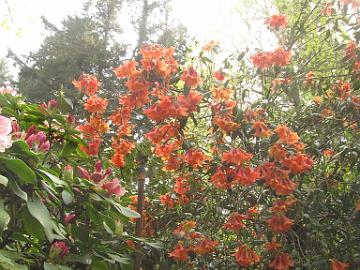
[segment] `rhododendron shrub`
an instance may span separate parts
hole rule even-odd
[[[300,5],[301,14],[292,14],[290,8],[299,5],[297,1],[266,17],[264,24],[279,37],[279,45],[265,51],[251,50],[221,63],[214,58],[220,48],[216,42],[208,42],[199,52],[181,56],[192,61],[177,61],[175,49],[148,43],[137,49],[134,59],[123,61],[113,69],[121,87],[114,106],[105,95],[95,74],[83,74],[72,81],[79,94],[84,116],[79,119],[65,110],[69,107],[64,97],[39,105],[24,103],[22,98],[7,91],[0,93],[3,137],[11,139],[0,155],[1,205],[2,255],[17,267],[38,269],[56,267],[79,269],[219,269],[358,269],[360,260],[358,247],[359,215],[359,155],[360,97],[358,79],[359,51],[355,26],[348,39],[337,41],[335,48],[328,48],[334,41],[327,32],[334,23],[342,27],[358,23],[347,19],[349,10],[356,13],[357,1],[318,2],[308,8]],[[328,53],[322,53],[321,46],[333,52],[334,60],[328,61]],[[312,43],[317,36],[323,37],[322,45]],[[316,51],[304,47],[310,43]]]

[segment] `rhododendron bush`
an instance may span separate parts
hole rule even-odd
[[[0,264],[3,269],[277,269],[360,269],[359,235],[360,225],[360,166],[359,159],[360,95],[358,82],[360,54],[357,43],[358,22],[345,12],[357,13],[358,1],[319,2],[294,21],[285,14],[274,14],[263,21],[279,38],[279,46],[269,51],[252,51],[226,59],[220,66],[215,59],[220,47],[214,41],[182,57],[187,61],[179,63],[174,49],[152,44],[142,45],[135,58],[121,63],[113,70],[122,86],[113,110],[95,74],[83,74],[72,82],[81,94],[85,119],[71,115],[72,105],[64,95],[40,105],[28,103],[13,90],[0,90],[0,193],[0,229],[1,235]],[[334,43],[332,54],[337,57],[334,66],[328,69],[327,55],[319,62],[320,56],[305,47],[309,37],[305,31],[314,26],[325,42]],[[333,40],[330,35],[341,33],[346,37]],[[318,25],[311,20],[316,16]],[[338,27],[331,33],[334,23]],[[352,27],[345,36],[347,27]]]

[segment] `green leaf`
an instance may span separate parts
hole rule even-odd
[[[28,269],[27,266],[16,263],[15,260],[20,259],[22,257],[15,253],[6,251],[4,250],[0,250],[0,269],[3,270],[26,270]]]
[[[71,141],[67,141],[61,152],[61,156],[69,156],[71,154],[77,149],[78,145],[77,143]]]
[[[66,206],[67,205],[68,205],[72,203],[74,199],[73,193],[72,195],[70,192],[69,192],[65,190],[63,190],[61,194],[63,200]]]
[[[8,178],[2,175],[0,175],[0,184],[6,187],[8,183]]]
[[[5,211],[4,206],[4,200],[2,199],[0,199],[0,234],[4,231],[8,224],[10,220],[10,218],[9,214]]]
[[[32,216],[39,221],[43,228],[47,238],[51,242],[55,239],[65,239],[65,237],[51,219],[50,214],[48,210],[44,204],[37,198],[33,198],[27,201],[27,208]],[[55,234],[52,232],[56,232]]]
[[[123,215],[129,218],[139,218],[141,217],[140,214],[133,210],[127,207],[125,207],[121,205],[118,203],[114,203],[115,208]]]
[[[22,156],[26,161],[30,162],[30,164],[35,164],[40,161],[39,160],[38,156],[32,151],[31,150],[26,142],[22,140],[16,140],[18,141],[14,141],[10,149],[11,152],[16,153]]]
[[[66,182],[60,179],[60,178],[53,174],[49,172],[42,169],[38,169],[37,171],[45,175],[49,179],[50,179],[55,186],[66,186],[67,184]]]
[[[13,181],[9,181],[8,185],[10,189],[11,191],[12,189],[12,192],[20,198],[24,200],[25,201],[29,200],[28,199],[27,193],[21,189],[18,185],[16,181],[12,180]]]
[[[16,159],[11,159],[3,157],[0,157],[0,165],[4,166],[5,168],[9,170],[18,177],[21,182],[31,184],[36,184],[36,176],[33,170],[28,167],[22,160]]]

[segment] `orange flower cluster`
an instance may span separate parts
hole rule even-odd
[[[230,164],[240,165],[246,163],[252,159],[253,157],[253,155],[249,153],[248,153],[243,150],[239,148],[234,148],[227,152],[224,152],[222,156],[222,162]]]
[[[347,263],[341,262],[337,260],[333,259],[330,259],[330,266],[331,270],[345,270],[349,268],[349,264]]]
[[[313,164],[313,160],[306,155],[302,154],[295,154],[285,159],[281,162],[283,166],[287,168],[294,174],[299,174],[310,170]]]
[[[200,233],[195,231],[196,226],[196,222],[192,221],[183,221],[172,233],[179,238],[184,238],[186,241],[186,247],[184,247],[184,242],[180,241],[178,243],[173,251],[168,255],[176,261],[185,261],[189,259],[188,253],[191,252],[201,256],[214,252],[215,248],[220,244],[216,241],[213,241],[209,239],[204,235]]]
[[[270,29],[275,29],[284,28],[288,26],[288,20],[287,15],[277,14],[279,15],[273,15],[266,19],[266,23]]]
[[[240,126],[240,124],[235,121],[235,117],[233,114],[233,109],[236,104],[235,102],[229,101],[222,101],[224,102],[217,103],[213,105],[212,106],[213,120],[213,124],[226,134],[229,134],[237,130]],[[217,93],[216,90],[213,92],[213,96],[215,93],[216,97],[216,98],[213,99],[224,98],[226,94],[223,92],[224,88],[219,88],[221,92],[222,93]]]
[[[278,200],[274,203],[272,208],[269,209],[274,213],[273,217],[267,220],[268,225],[272,231],[278,233],[282,233],[286,232],[291,229],[294,223],[294,221],[285,216],[285,212],[294,204],[298,201],[294,197],[289,197],[288,199],[284,201]]]
[[[275,270],[287,270],[291,267],[294,266],[294,262],[288,253],[280,253],[280,254],[276,256],[274,260],[269,264],[269,267],[273,268]]]
[[[342,80],[338,80],[334,86],[332,86],[336,89],[340,99],[344,100],[349,97],[350,97],[351,91],[352,91],[352,87],[350,83],[341,81]]]
[[[202,98],[201,94],[196,91],[190,91],[188,95],[181,95],[176,99],[169,96],[161,96],[159,102],[156,103],[149,108],[143,111],[151,120],[153,120],[156,122],[160,122],[166,119],[171,118],[176,118],[180,119],[188,116],[195,111]]]
[[[346,47],[345,52],[346,56],[351,59],[357,59],[357,44],[353,41],[352,41],[348,43]]]
[[[189,149],[184,156],[184,161],[188,164],[193,168],[195,169],[201,167],[205,161],[207,161],[211,159],[210,157],[205,155],[203,151],[199,149]]]
[[[244,215],[237,213],[232,213],[225,224],[224,225],[224,229],[228,230],[237,231],[243,228],[245,228],[245,223],[244,225],[243,220],[245,220],[249,218],[248,215]]]
[[[90,113],[90,118],[88,122],[83,125],[78,126],[76,130],[83,132],[83,136],[88,140],[87,145],[81,145],[80,149],[88,155],[93,156],[97,155],[99,151],[102,140],[101,139],[101,135],[107,132],[109,128],[108,124],[102,117],[102,115],[105,111],[108,105],[107,99],[102,98],[94,94],[99,91],[100,83],[95,76],[87,74],[82,74],[78,80],[74,80],[73,83],[76,88],[84,94],[89,96],[84,104],[84,109]]]
[[[261,257],[258,255],[250,248],[245,244],[243,244],[237,248],[235,253],[233,255],[235,258],[236,262],[240,265],[244,267],[247,267],[252,265],[255,264],[260,261]]]
[[[76,88],[81,92],[89,96],[91,96],[95,94],[99,89],[101,84],[100,83],[95,76],[87,74],[82,74],[79,78],[78,80],[73,80],[73,82],[72,82],[75,88]]]
[[[277,66],[278,67],[284,67],[290,64],[291,52],[292,51],[287,51],[282,48],[278,48],[272,52],[259,52],[252,56],[251,55],[251,60],[254,65],[261,70],[266,69]]]
[[[259,121],[255,121],[252,126],[252,127],[255,131],[254,137],[261,137],[266,138],[270,136],[271,135],[271,131],[270,130],[264,123],[265,122]]]
[[[202,83],[202,79],[201,78],[198,74],[194,68],[191,67],[185,70],[184,71],[180,79],[185,82],[185,84],[188,88],[193,89],[195,89],[198,85]]]

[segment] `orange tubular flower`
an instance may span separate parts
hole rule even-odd
[[[252,127],[255,131],[254,137],[261,137],[266,138],[270,136],[271,134],[271,132],[269,128],[261,121],[255,121],[252,126]]]
[[[224,229],[228,230],[237,231],[245,227],[245,225],[242,221],[245,219],[248,219],[248,216],[237,213],[232,213],[229,218],[227,222],[224,225]]]
[[[86,110],[91,113],[103,113],[106,109],[108,105],[108,103],[107,99],[104,99],[94,95],[89,98],[84,105],[85,110]]]
[[[185,261],[189,258],[188,253],[188,252],[183,246],[181,243],[179,243],[172,252],[169,253],[169,257],[173,258],[173,260],[178,261]]]
[[[119,78],[127,78],[132,77],[138,75],[139,72],[136,67],[137,65],[136,61],[134,60],[127,62],[114,69],[114,71],[115,75]]]
[[[121,168],[125,166],[125,164],[124,155],[120,153],[115,153],[112,157],[110,161],[112,164],[118,168]]]
[[[184,161],[188,164],[193,168],[196,168],[201,167],[206,160],[210,160],[210,157],[206,156],[202,150],[198,149],[195,150],[191,149],[189,150],[188,150],[184,156]]]
[[[225,101],[229,100],[233,92],[232,89],[228,88],[220,87],[216,87],[212,89],[212,91],[213,99],[217,101]]]
[[[279,177],[273,178],[267,181],[267,184],[275,191],[277,195],[289,195],[293,193],[297,186],[297,183],[294,182],[289,179],[288,176],[284,175],[282,176],[284,177]]]
[[[300,139],[296,132],[294,132],[288,127],[284,125],[278,125],[275,130],[275,131],[279,137],[279,141],[280,143],[284,143],[288,145],[293,145],[299,143]]]
[[[348,263],[344,263],[334,259],[330,259],[330,266],[331,270],[345,270],[349,268],[349,264]]]
[[[225,76],[224,73],[220,70],[215,72],[214,71],[213,77],[218,80],[221,81],[225,80]]]
[[[240,126],[240,124],[233,121],[232,121],[231,117],[215,117],[214,120],[214,124],[218,126],[222,131],[228,134],[229,133],[236,131]]]
[[[297,155],[293,155],[281,161],[282,165],[287,168],[294,174],[299,174],[310,170],[312,166],[313,162],[313,160],[306,155],[302,154],[295,154]]]
[[[286,157],[287,153],[287,151],[280,145],[282,144],[275,144],[271,146],[269,150],[269,156],[277,160],[282,160]]]
[[[252,56],[251,55],[251,60],[254,65],[261,70],[266,69],[267,69],[273,66],[272,57],[271,53],[267,52],[259,52]]]
[[[180,237],[185,236],[189,236],[190,232],[192,232],[196,227],[196,222],[191,220],[185,220],[187,221],[183,221],[173,232],[174,235]]]
[[[180,107],[184,107],[186,110],[186,116],[190,115],[191,113],[195,111],[202,98],[202,96],[199,92],[195,91],[190,91],[188,95],[184,96],[185,95],[180,95],[178,98],[178,102]]]
[[[288,218],[283,214],[277,213],[270,219],[267,220],[267,222],[269,226],[272,231],[278,233],[282,233],[286,232],[291,229],[292,225],[293,227],[294,222],[293,220]]]
[[[167,193],[163,195],[160,195],[159,200],[160,198],[160,203],[165,206],[169,208],[173,208],[175,206],[175,202],[171,197],[169,193]]]
[[[219,245],[219,242],[217,241],[212,241],[208,239],[202,239],[202,240],[190,249],[193,251],[193,252],[199,255],[204,255],[213,252],[215,248]]]
[[[80,149],[88,155],[90,156],[94,156],[98,154],[101,142],[101,140],[100,138],[96,138],[90,141],[89,141],[87,146],[81,145],[80,144]]]
[[[180,79],[185,82],[185,85],[191,89],[193,89],[197,87],[198,85],[202,83],[202,80],[194,68],[190,67],[189,69],[184,70],[183,74]]]
[[[190,184],[186,181],[188,180],[182,177],[178,177],[174,186],[174,192],[175,192],[180,195],[185,195],[190,189]]]
[[[270,252],[275,251],[277,251],[280,247],[281,246],[280,243],[279,244],[276,240],[276,238],[272,238],[271,242],[266,243],[265,245],[265,249]]]
[[[273,15],[268,18],[267,17],[266,23],[270,29],[275,29],[284,28],[288,26],[288,19],[286,15],[282,15],[281,14],[277,15]]]
[[[243,168],[245,167],[240,167],[236,175],[236,181],[241,184],[241,185],[246,186],[254,184],[259,177],[260,177],[260,174],[255,170],[249,167]]]
[[[183,159],[182,160],[183,156],[178,154],[171,154],[169,158],[167,159],[165,164],[163,168],[164,170],[169,171],[175,171],[179,169]]]
[[[288,253],[280,253],[268,266],[276,270],[287,270],[291,267],[294,266],[294,262]]]
[[[278,48],[272,53],[272,57],[273,65],[276,66],[283,67],[288,65],[290,64],[291,52],[292,51],[286,51],[282,48]]]
[[[73,80],[73,82],[72,82],[75,88],[76,88],[83,93],[90,96],[95,94],[98,90],[101,84],[100,83],[95,76],[87,74],[82,74],[79,78],[78,80]]]
[[[252,154],[246,152],[239,148],[235,148],[227,152],[224,152],[222,158],[222,162],[226,163],[230,163],[238,165],[240,165],[251,160],[253,156]]]
[[[238,247],[233,255],[238,264],[244,267],[247,267],[256,263],[259,262],[261,257],[258,255],[251,249],[244,244],[244,245]]]
[[[231,188],[232,182],[230,181],[228,181],[228,177],[220,167],[218,167],[215,173],[212,175],[211,180],[211,181],[217,188],[222,189],[227,189]]]
[[[356,59],[357,57],[357,44],[353,41],[351,41],[351,42],[347,44],[346,49],[346,56],[350,58],[351,59]]]

